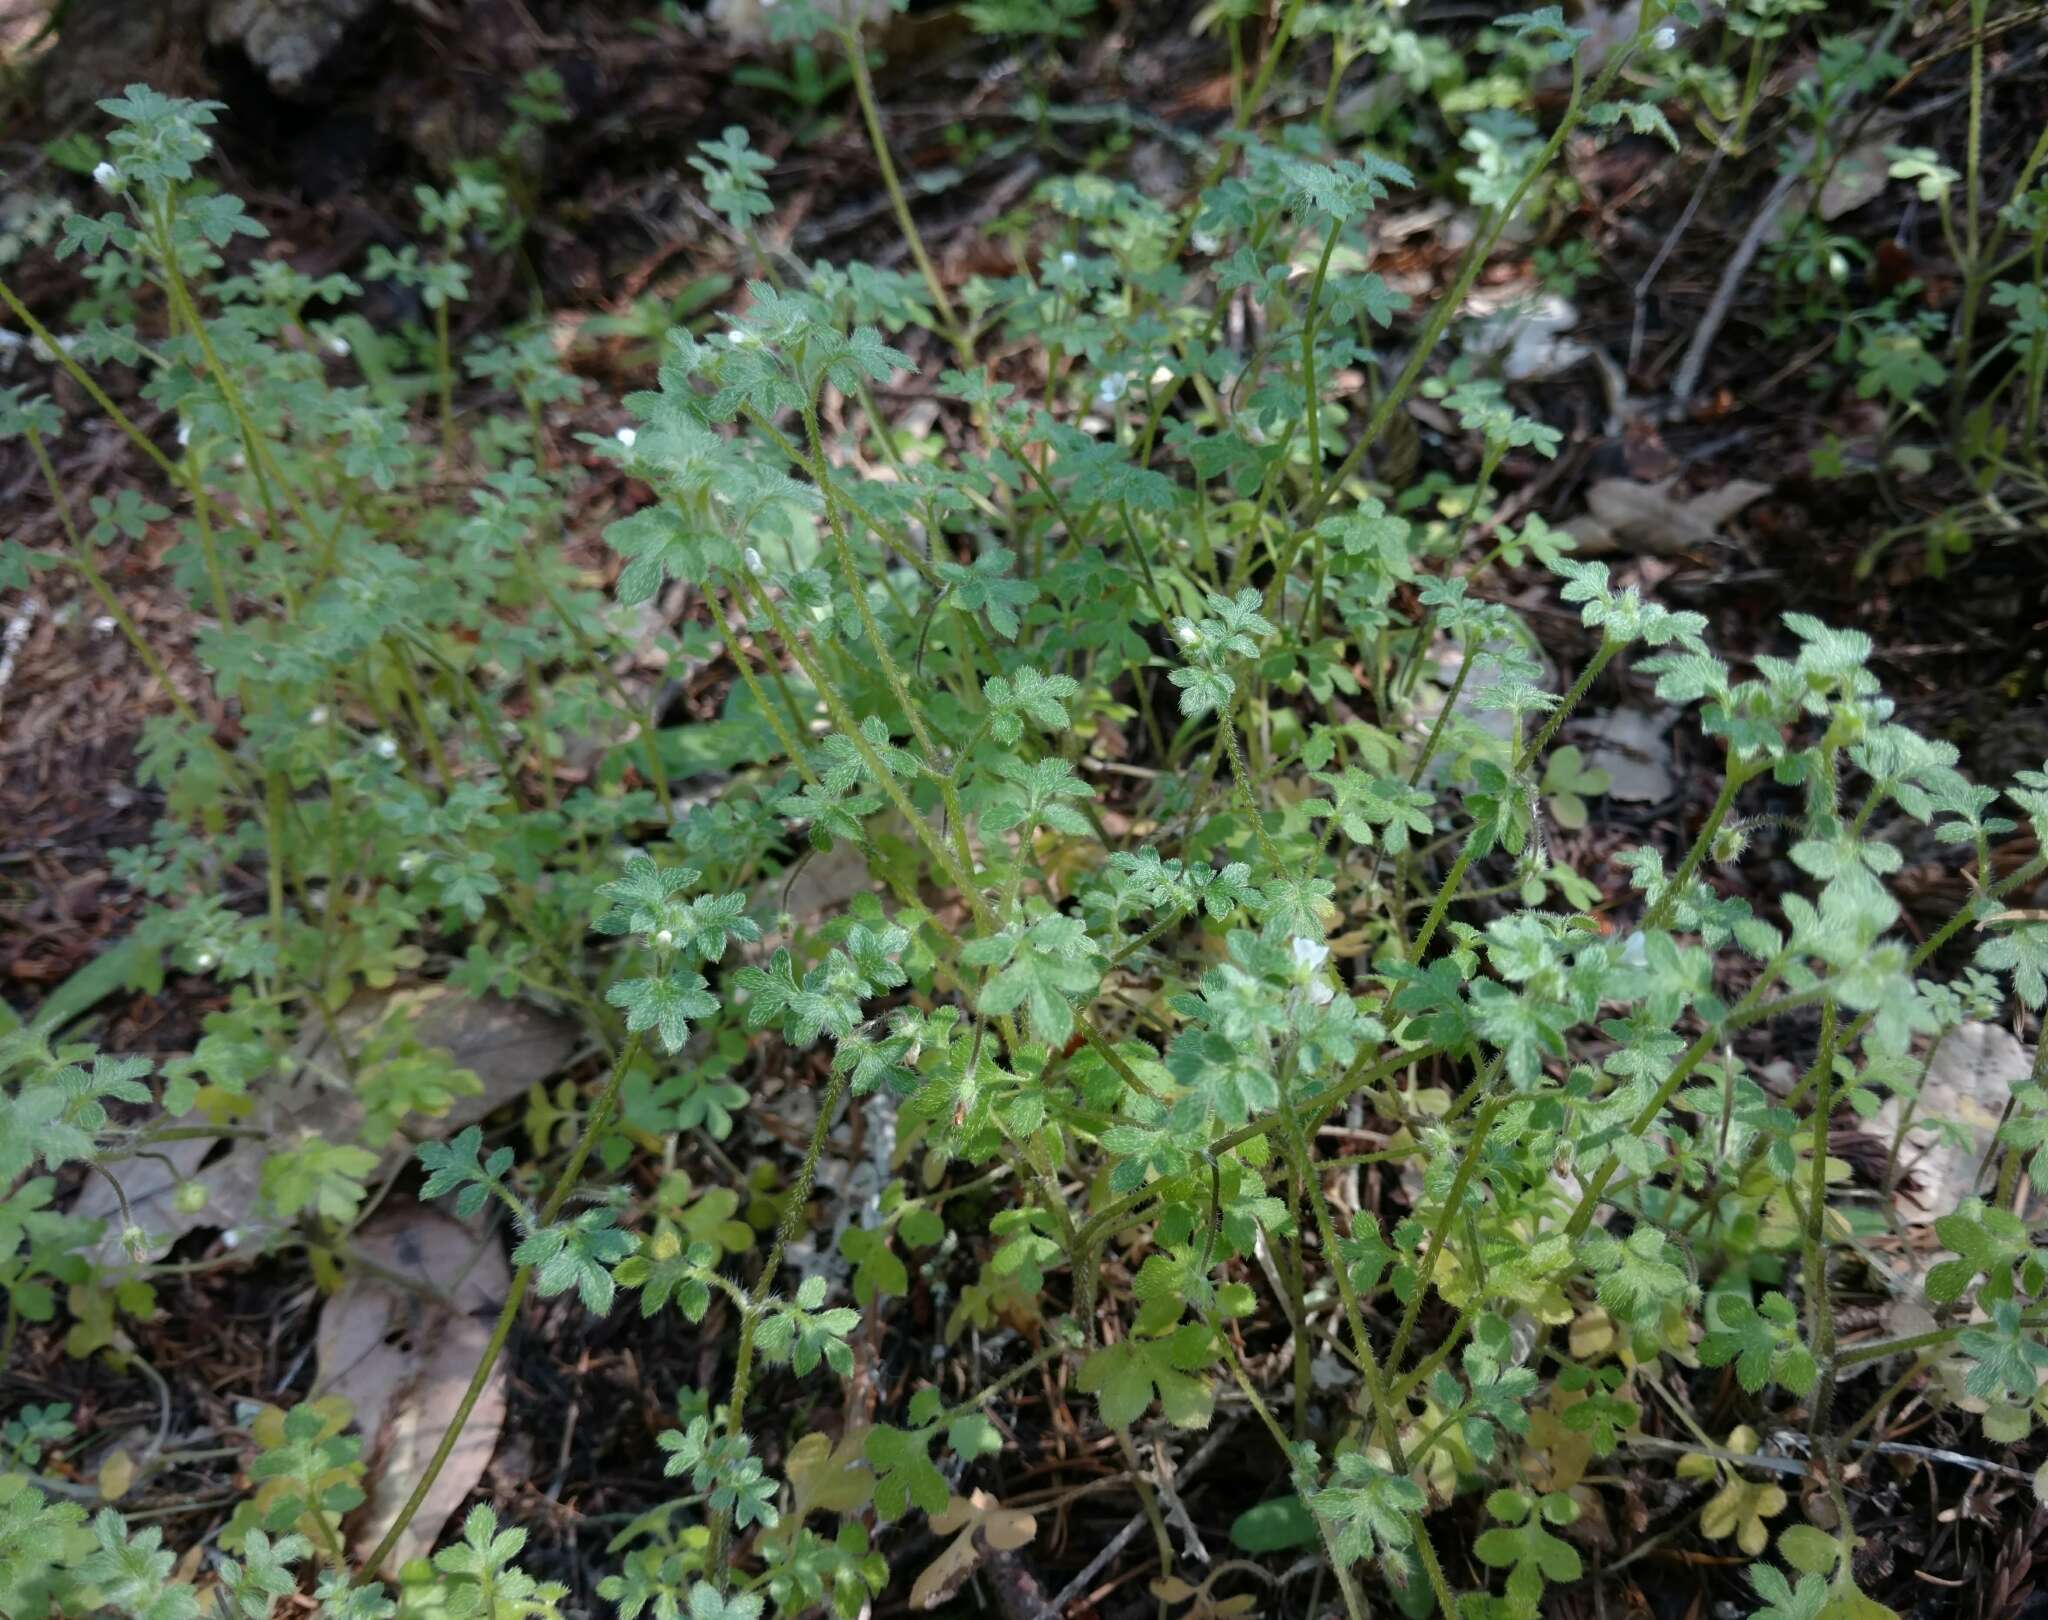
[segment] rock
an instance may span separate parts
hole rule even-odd
[[[206,20],[207,39],[212,46],[237,46],[266,77],[272,89],[285,96],[297,93],[332,58],[351,26],[363,20],[378,4],[380,0],[212,0]]]

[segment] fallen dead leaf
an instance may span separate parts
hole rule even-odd
[[[1675,478],[1648,483],[1625,479],[1604,479],[1587,490],[1588,512],[1563,525],[1578,540],[1578,555],[1595,556],[1622,550],[1657,556],[1675,555],[1718,541],[1720,528],[1754,501],[1769,493],[1771,486],[1738,478],[1694,497],[1676,497],[1671,493]]]
[[[188,1232],[203,1229],[246,1232],[262,1224],[261,1170],[272,1143],[314,1134],[339,1143],[356,1141],[366,1113],[328,1032],[318,1028],[300,1042],[288,1079],[262,1078],[250,1087],[251,1113],[241,1122],[261,1134],[230,1139],[186,1139],[167,1144],[160,1155],[123,1161],[114,1167],[132,1219],[150,1235],[142,1258],[158,1259]],[[528,1087],[559,1072],[573,1054],[578,1036],[574,1023],[526,1002],[491,996],[474,998],[440,984],[355,997],[335,1018],[335,1029],[355,1054],[373,1034],[401,1034],[408,1046],[439,1052],[475,1077],[479,1089],[455,1096],[435,1124],[440,1131],[456,1131],[524,1095]],[[119,1198],[105,1176],[85,1181],[71,1214],[109,1223],[97,1256],[99,1264],[119,1269],[129,1263],[120,1242],[122,1215]],[[175,1196],[182,1185],[195,1180],[207,1192],[203,1205],[184,1209]],[[403,1137],[386,1144],[384,1169],[411,1150]]]
[[[1678,715],[1674,709],[1654,714],[1636,708],[1623,708],[1595,718],[1573,729],[1586,745],[1585,769],[1604,771],[1610,780],[1604,796],[1624,802],[1659,803],[1669,799],[1677,787],[1671,767],[1670,730]]]
[[[1818,212],[1823,221],[1831,222],[1870,203],[1882,194],[1888,182],[1890,161],[1883,141],[1874,141],[1855,146],[1838,160],[1819,195]],[[1797,215],[1788,210],[1789,217],[1796,219]]]
[[[1930,1225],[1971,1196],[1979,1168],[1991,1146],[2014,1085],[2024,1083],[2031,1070],[2032,1052],[2003,1027],[1966,1021],[1943,1038],[1919,1090],[1919,1100],[1898,1157],[1901,1182],[1910,1174],[1916,1184],[1914,1193],[1897,1198],[1901,1219],[1909,1225]],[[1876,1117],[1875,1129],[1887,1141],[1894,1139],[1904,1112],[1898,1098],[1888,1098]],[[1938,1255],[1907,1256],[1921,1276]]]
[[[1485,355],[1500,354],[1502,374],[1508,381],[1530,381],[1552,377],[1578,364],[1592,353],[1590,347],[1567,336],[1579,325],[1579,312],[1571,302],[1556,294],[1543,294],[1532,299],[1523,300],[1478,324],[1467,341],[1469,350]]]
[[[930,1520],[931,1530],[940,1535],[957,1533],[954,1539],[918,1577],[910,1593],[909,1606],[914,1611],[929,1610],[952,1598],[982,1557],[974,1539],[978,1530],[990,1547],[1002,1551],[1017,1551],[1035,1537],[1036,1521],[1031,1513],[1006,1507],[978,1488],[969,1499],[953,1496],[943,1511]]]
[[[360,1261],[341,1290],[324,1304],[317,1332],[316,1395],[346,1397],[365,1443],[367,1501],[354,1521],[351,1540],[358,1553],[368,1552],[389,1528],[450,1422],[489,1340],[492,1320],[512,1282],[502,1245],[433,1210],[380,1215],[357,1233],[353,1252]],[[452,1453],[384,1566],[386,1574],[431,1550],[442,1526],[476,1486],[493,1454],[505,1413],[505,1368],[502,1360],[487,1381]]]

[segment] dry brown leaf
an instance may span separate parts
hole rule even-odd
[[[1530,381],[1552,377],[1575,366],[1591,354],[1591,348],[1567,336],[1579,326],[1579,312],[1571,302],[1554,294],[1545,294],[1519,301],[1476,325],[1467,343],[1472,351],[1488,355],[1500,354],[1502,373],[1508,381]]]
[[[977,1531],[996,1551],[1017,1551],[1035,1537],[1035,1517],[1027,1511],[1003,1507],[998,1500],[977,1488],[969,1499],[953,1496],[943,1511],[930,1520],[931,1530],[940,1535],[957,1533],[955,1538],[917,1578],[908,1600],[911,1610],[928,1610],[948,1600],[962,1585],[981,1558],[981,1550],[974,1544]]]
[[[1919,1101],[1897,1160],[1902,1182],[1909,1173],[1917,1184],[1916,1191],[1897,1200],[1901,1217],[1908,1225],[1930,1225],[1970,1196],[1980,1164],[1991,1145],[2014,1085],[2025,1082],[2031,1070],[2031,1051],[2001,1026],[1965,1021],[1943,1038],[1919,1090]],[[1903,1114],[1899,1100],[1888,1099],[1876,1116],[1876,1131],[1887,1143],[1894,1138]],[[1919,1276],[1939,1256],[1911,1254],[1906,1257]]]
[[[1858,145],[1838,159],[1819,195],[1817,212],[1823,221],[1831,222],[1870,203],[1883,193],[1888,181],[1890,160],[1883,140]],[[1804,208],[1786,209],[1787,230],[1799,220]],[[1795,204],[1803,200],[1805,188],[1800,188],[1792,197]]]
[[[186,1234],[199,1229],[238,1230],[261,1220],[261,1168],[274,1143],[309,1135],[354,1142],[365,1113],[325,1029],[313,1031],[296,1049],[289,1079],[261,1078],[250,1089],[251,1112],[241,1123],[261,1133],[229,1140],[221,1155],[207,1162],[222,1142],[195,1138],[167,1144],[161,1156],[124,1161],[115,1167],[133,1219],[154,1239],[141,1250],[145,1259],[157,1259]],[[436,1126],[450,1134],[522,1096],[529,1086],[558,1072],[575,1052],[576,1025],[527,1002],[489,996],[474,998],[440,984],[357,996],[335,1017],[335,1027],[354,1052],[375,1032],[399,1029],[417,1046],[441,1051],[480,1081],[480,1091],[455,1097]],[[104,1176],[85,1181],[71,1213],[109,1223],[97,1257],[101,1265],[119,1268],[128,1263],[120,1241],[123,1214],[113,1188]],[[180,1208],[175,1196],[181,1184],[195,1179],[206,1191],[205,1203],[194,1209]],[[404,1139],[395,1137],[385,1150],[385,1169],[410,1151]]]
[[[502,1245],[433,1210],[380,1215],[357,1233],[353,1251],[384,1274],[359,1266],[323,1308],[318,1329],[316,1394],[345,1396],[364,1439],[368,1499],[355,1522],[352,1539],[360,1552],[374,1546],[394,1520],[454,1414],[490,1336],[491,1322],[512,1282]],[[505,1411],[505,1368],[501,1360],[486,1383],[454,1450],[385,1566],[387,1572],[430,1551],[442,1526],[474,1488],[494,1452]]]
[[[1676,788],[1669,733],[1678,716],[1674,709],[1654,714],[1635,708],[1620,708],[1575,728],[1575,733],[1586,745],[1583,766],[1608,774],[1607,798],[1635,803],[1660,803],[1670,799]]]
[[[1737,478],[1696,496],[1680,497],[1672,495],[1673,478],[1650,483],[1627,479],[1602,479],[1587,490],[1588,513],[1564,525],[1578,541],[1578,555],[1593,556],[1624,550],[1649,555],[1673,555],[1715,542],[1721,526],[1769,491],[1771,486]]]

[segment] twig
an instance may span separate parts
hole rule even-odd
[[[1813,1466],[1809,1459],[1774,1453],[1745,1454],[1645,1436],[1631,1436],[1623,1442],[1630,1448],[1704,1456],[1737,1467],[1751,1467],[1782,1474],[1807,1475]],[[1899,1455],[1961,1467],[1980,1473],[1995,1474],[2029,1483],[2034,1476],[2023,1469],[1949,1450],[1894,1441],[1878,1442],[1854,1441],[1845,1448],[1862,1454]]]
[[[1051,1600],[1050,1607],[1055,1614],[1063,1614],[1069,1605],[1087,1591],[1094,1580],[1146,1525],[1148,1517],[1140,1511],[1106,1543],[1089,1563]],[[1179,1479],[1184,1482],[1191,1479],[1206,1463],[1232,1434],[1237,1425],[1234,1419],[1215,1430],[1179,1472]]]
[[[1727,317],[1744,275],[1799,180],[1801,171],[1797,167],[1780,176],[1727,263],[1707,309],[1687,349],[1671,388],[1670,415],[1682,414],[1694,390],[1715,337]]]
[[[1176,1487],[1176,1477],[1168,1447],[1163,1440],[1155,1440],[1156,1487],[1168,1520],[1178,1526],[1182,1534],[1184,1555],[1196,1562],[1206,1564],[1211,1557],[1196,1526],[1181,1500]]]
[[[1628,356],[1628,368],[1633,372],[1639,358],[1645,320],[1646,301],[1650,288],[1692,223],[1725,154],[1717,146],[1705,171],[1678,219],[1649,265],[1632,289],[1633,317]]]

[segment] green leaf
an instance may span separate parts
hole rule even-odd
[[[1024,1008],[1033,1037],[1049,1045],[1063,1045],[1076,1027],[1071,996],[1091,996],[1101,981],[1100,963],[1085,927],[1078,918],[1057,914],[1038,920],[1020,934],[973,942],[961,957],[966,965],[988,965],[996,961],[1007,962],[981,990],[975,1005],[984,1015],[1001,1016]]]
[[[1084,1393],[1097,1394],[1104,1422],[1119,1428],[1135,1423],[1150,1408],[1156,1396],[1168,1421],[1180,1427],[1206,1428],[1213,1411],[1213,1394],[1208,1381],[1191,1375],[1216,1358],[1210,1328],[1191,1322],[1162,1339],[1129,1338],[1096,1351],[1082,1364],[1075,1385]]]
[[[1241,1513],[1232,1523],[1230,1537],[1233,1544],[1243,1551],[1255,1553],[1276,1552],[1314,1544],[1320,1538],[1313,1515],[1300,1495],[1289,1494],[1257,1505]]]
[[[514,1249],[512,1259],[516,1265],[535,1267],[535,1287],[541,1297],[550,1297],[574,1286],[584,1307],[600,1317],[609,1311],[616,1288],[610,1267],[633,1252],[636,1239],[614,1227],[614,1212],[606,1207],[581,1211],[573,1220],[536,1230]]]
[[[656,1030],[665,1050],[672,1054],[680,1051],[688,1039],[691,1019],[702,1020],[716,1013],[720,1004],[708,992],[708,983],[702,974],[673,969],[664,976],[617,981],[607,992],[606,1001],[626,1011],[628,1031]]]
[[[1395,1567],[1405,1572],[1404,1550],[1413,1544],[1414,1519],[1428,1500],[1421,1488],[1405,1476],[1396,1475],[1355,1451],[1338,1457],[1331,1484],[1308,1495],[1309,1507],[1336,1527],[1335,1549],[1339,1558],[1356,1562],[1384,1556]]]
[[[867,1434],[862,1451],[877,1472],[873,1500],[878,1518],[884,1523],[894,1522],[914,1506],[931,1516],[943,1512],[950,1495],[944,1478],[928,1455],[934,1430],[909,1432],[880,1424]]]
[[[887,1232],[851,1226],[841,1233],[837,1245],[840,1253],[856,1265],[851,1291],[862,1308],[872,1306],[879,1296],[907,1294],[909,1287],[908,1273],[901,1259],[894,1255]]]
[[[466,1221],[478,1214],[493,1186],[502,1184],[514,1161],[513,1149],[505,1146],[494,1151],[487,1162],[478,1161],[482,1138],[481,1128],[472,1124],[447,1143],[429,1141],[419,1145],[416,1156],[429,1173],[418,1194],[423,1204],[456,1192],[455,1214]]]
[[[1026,720],[1049,732],[1065,731],[1071,723],[1065,704],[1079,693],[1079,683],[1066,675],[1047,675],[1026,665],[1007,676],[992,676],[982,684],[987,707],[990,734],[1000,743],[1013,746],[1021,739]]]

